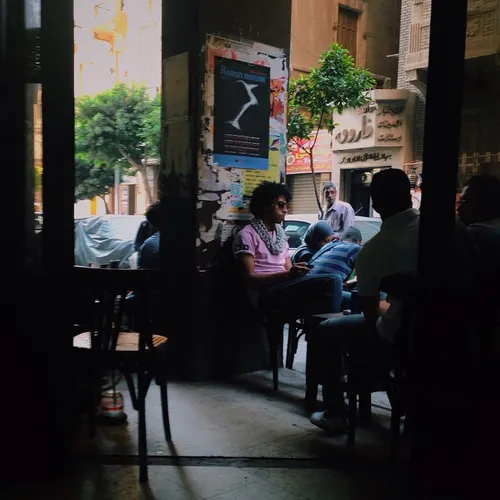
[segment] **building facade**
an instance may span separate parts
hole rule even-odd
[[[349,202],[357,215],[369,217],[376,216],[372,208],[369,187],[372,175],[380,169],[389,168],[402,168],[413,158],[413,132],[415,101],[415,94],[407,90],[395,89],[380,89],[371,91],[369,103],[364,108],[346,110],[342,115],[334,115],[334,121],[339,124],[334,131],[332,140],[333,160],[332,178],[338,187],[340,198]]]
[[[332,43],[337,42],[349,50],[357,65],[369,69],[377,82],[377,88],[384,89],[396,88],[398,68],[397,56],[398,50],[401,0],[293,0],[292,5],[291,48],[291,77],[295,78],[308,73],[311,67],[317,66],[320,56]],[[310,169],[305,156],[292,148],[287,160],[287,182],[293,194],[292,211],[296,213],[314,213],[318,211]],[[332,160],[331,136],[326,133],[315,150],[316,180],[318,185],[332,178]]]
[[[498,55],[500,51],[500,2],[496,0],[469,0],[466,39],[464,94],[463,98],[461,151],[459,160],[460,168],[460,184],[464,183],[469,176],[478,172],[500,173],[500,142],[497,131],[499,123],[500,99],[499,91],[500,72]],[[417,166],[421,164],[423,152],[423,142],[425,122],[425,100],[426,96],[430,33],[431,0],[403,0],[401,18],[398,82],[398,88],[413,90],[417,95],[414,154],[413,162]],[[455,81],[450,74],[450,85],[460,85],[463,83]]]

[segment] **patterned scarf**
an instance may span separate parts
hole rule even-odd
[[[254,217],[250,223],[259,236],[261,238],[272,255],[279,255],[283,250],[286,239],[285,231],[281,225],[275,223],[276,239],[274,242],[269,234],[269,233],[267,228],[261,218]]]

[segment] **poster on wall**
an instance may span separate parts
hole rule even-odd
[[[260,170],[268,170],[269,148],[269,123],[271,107],[270,102],[270,68],[242,61],[216,56],[214,70],[214,139],[213,160],[216,166]]]
[[[314,168],[316,173],[328,173],[332,171],[333,164],[332,141],[332,135],[326,130],[320,130],[317,137],[315,133],[311,135],[311,139],[297,143],[294,141],[290,141],[288,148],[286,171],[286,175],[304,173],[311,174],[310,159],[308,152],[315,140],[316,141],[313,152]]]
[[[201,148],[198,152],[198,210],[199,230],[198,251],[203,254],[209,248],[220,247],[223,228],[228,232],[234,228],[234,221],[250,220],[249,204],[252,191],[264,180],[284,182],[287,150],[286,135],[286,112],[288,77],[287,55],[284,49],[249,41],[234,40],[214,35],[208,35],[204,46],[205,56],[205,77],[202,89],[203,104]],[[252,137],[254,141],[252,154],[248,154],[246,138],[238,145],[238,149],[227,150],[228,142],[224,142],[228,135]],[[239,131],[227,126],[242,112]],[[243,83],[260,86],[249,90],[262,106],[258,107]],[[251,131],[246,130],[245,119],[251,126]],[[266,87],[260,81],[264,75]],[[239,161],[225,161],[236,157]],[[252,166],[256,162],[260,166]]]

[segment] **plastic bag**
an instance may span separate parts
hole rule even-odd
[[[138,252],[134,252],[129,258],[129,264],[131,269],[138,269]]]

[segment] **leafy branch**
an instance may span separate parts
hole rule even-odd
[[[353,59],[348,50],[338,44],[334,44],[320,57],[318,68],[312,68],[310,73],[290,82],[289,91],[288,114],[288,131],[290,140],[308,155],[317,205],[323,216],[323,210],[316,181],[314,166],[314,150],[321,130],[326,130],[331,133],[337,125],[333,120],[333,112],[340,114],[346,109],[361,107],[370,100],[367,92],[373,88],[375,83],[368,70],[356,67]]]

